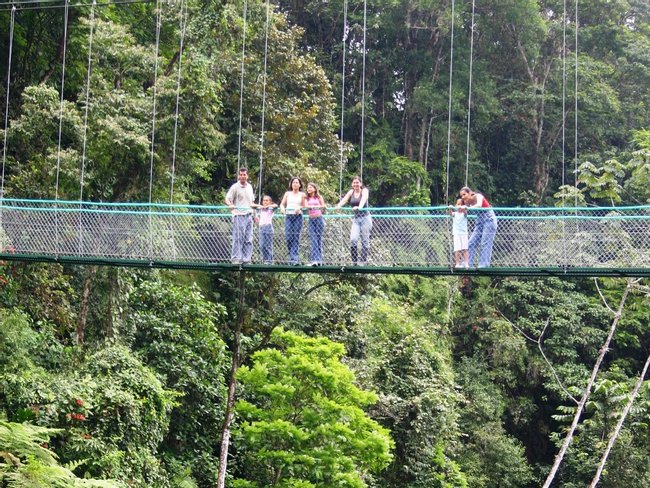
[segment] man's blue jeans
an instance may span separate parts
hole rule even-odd
[[[248,214],[246,215],[234,215],[232,218],[233,222],[232,237],[232,244],[231,259],[246,262],[250,262],[252,257],[253,243],[253,221],[252,214]]]

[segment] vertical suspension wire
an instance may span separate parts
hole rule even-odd
[[[59,215],[58,208],[59,184],[61,152],[62,134],[63,112],[64,98],[65,76],[66,60],[69,4],[69,0],[65,0],[64,13],[63,51],[62,62],[62,71],[60,96],[59,119],[56,172],[54,213],[55,221],[55,259],[58,259],[59,251]]]
[[[361,118],[360,151],[360,165],[359,176],[363,182],[364,151],[365,123],[365,91],[366,59],[367,47],[366,49],[367,31],[367,0],[364,0],[363,21],[363,45],[362,68],[362,86],[361,107],[362,111]]]
[[[66,63],[67,41],[68,22],[69,0],[65,0],[64,11],[64,21],[63,44],[62,67],[61,86],[60,95],[59,118],[58,140],[57,149],[57,163],[56,170],[55,193],[55,201],[58,200],[59,182],[61,154],[62,135],[63,113],[64,98],[65,76]]]
[[[347,17],[348,13],[348,0],[344,0],[344,15],[343,24],[342,47],[342,73],[341,96],[341,106],[340,129],[340,156],[339,179],[339,197],[342,197],[342,185],[344,165],[344,121],[345,103],[346,57],[348,29]]]
[[[562,178],[562,186],[565,186],[565,164],[566,166],[565,155],[566,101],[566,29],[567,19],[566,0],[563,0],[563,9],[562,22],[563,26],[562,57],[562,92],[561,137],[562,141],[561,146]],[[568,267],[568,251],[566,225],[565,212],[564,208],[566,204],[566,199],[562,197],[562,233],[563,237],[562,241],[564,265],[565,274]]]
[[[82,149],[81,169],[80,178],[79,208],[78,227],[78,253],[81,254],[83,247],[83,235],[82,230],[83,228],[82,217],[85,177],[85,169],[87,142],[88,122],[88,118],[90,102],[90,84],[92,61],[92,54],[96,0],[93,0],[90,13],[89,22],[89,38],[88,55],[86,79],[85,96],[84,121]]]
[[[445,199],[445,205],[449,205],[450,175],[450,156],[451,134],[452,104],[453,70],[454,48],[455,9],[455,0],[451,0],[451,5],[450,54],[449,77],[448,100],[448,119],[447,142],[446,180]],[[453,242],[451,219],[446,219],[447,223],[447,231],[449,250],[449,262],[452,270]]]
[[[265,125],[266,100],[267,72],[268,50],[269,27],[270,17],[270,1],[266,0],[266,11],[265,34],[264,56],[263,69],[263,82],[262,105],[261,122],[260,145],[259,166],[258,189],[258,201],[262,201],[262,188],[264,160]]]
[[[579,29],[578,4],[578,0],[575,0],[575,20],[574,61],[574,68],[575,72],[574,77],[574,185],[577,190],[578,184],[578,85],[578,33]],[[577,191],[575,194],[575,206],[577,207],[578,202],[577,197]]]
[[[451,30],[450,34],[451,38],[450,43],[450,55],[449,78],[448,101],[448,123],[446,160],[446,180],[445,203],[447,206],[449,203],[450,177],[450,154],[451,132],[452,108],[452,98],[453,76],[454,41],[455,13],[455,0],[451,0]]]
[[[153,177],[154,159],[156,118],[157,84],[158,62],[161,24],[161,5],[160,0],[156,0],[156,29],[155,40],[154,63],[154,75],[152,95],[152,110],[151,133],[150,160],[149,182],[148,207],[149,248],[149,260],[153,261],[154,250],[153,239],[152,210]]]
[[[94,33],[94,20],[96,4],[96,0],[93,0],[91,7],[89,22],[89,40],[88,55],[86,79],[85,96],[84,124],[83,135],[81,169],[80,180],[80,197],[79,195],[80,206],[83,201],[86,154],[87,144],[88,120],[89,108],[90,84],[92,61],[93,35]]]
[[[174,190],[176,166],[177,144],[178,124],[179,114],[180,96],[182,76],[182,65],[184,44],[187,22],[187,4],[186,0],[181,0],[179,27],[180,32],[178,70],[177,75],[175,110],[174,123],[173,142],[170,183],[170,205],[173,205],[174,201]]]
[[[566,62],[566,25],[567,21],[566,8],[566,0],[564,0],[562,14],[562,186],[564,186],[566,179],[566,172],[565,168],[566,164],[566,159],[564,154],[566,138]],[[564,199],[562,199],[562,206],[564,206]]]
[[[2,169],[0,183],[0,225],[1,221],[2,215],[1,211],[4,198],[5,176],[6,159],[7,149],[8,117],[9,111],[10,91],[12,56],[14,32],[15,18],[16,6],[12,5],[10,17],[9,43],[8,62],[5,108],[3,145],[2,160]]]
[[[153,178],[155,140],[156,118],[157,86],[158,62],[161,24],[161,5],[160,0],[156,0],[156,30],[155,41],[154,64],[154,77],[152,91],[152,110],[151,133],[150,156],[149,190],[148,201],[150,206],[152,202]]]
[[[475,0],[473,0],[472,3],[471,28],[470,53],[469,68],[468,104],[467,121],[466,159],[465,172],[465,186],[468,186],[469,168],[470,131],[471,125],[472,94],[473,70],[473,56],[474,44],[475,22]]]
[[[247,21],[247,0],[244,0],[243,13],[243,23],[242,46],[241,62],[240,83],[240,92],[239,115],[238,138],[237,165],[237,175],[241,166],[241,156],[242,134],[243,103],[244,82],[245,66],[246,39]]]

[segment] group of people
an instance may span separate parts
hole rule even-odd
[[[490,267],[494,239],[498,225],[496,216],[485,196],[472,190],[468,187],[462,187],[459,194],[460,198],[456,202],[456,206],[449,206],[453,221],[452,228],[455,268],[468,268],[474,263],[476,254],[480,249],[478,268]],[[477,207],[484,210],[478,213],[471,237],[468,238],[467,207]]]
[[[273,252],[273,231],[272,220],[274,213],[278,207],[269,195],[264,195],[261,204],[255,204],[252,185],[248,181],[248,172],[246,168],[240,168],[237,182],[232,185],[226,195],[225,202],[232,210],[233,222],[231,259],[233,264],[251,263],[253,247],[253,225],[256,220],[259,224],[260,246],[263,264],[270,264],[274,263]],[[326,211],[327,206],[315,183],[307,183],[306,192],[303,192],[303,181],[298,177],[292,177],[279,206],[280,212],[285,215],[285,233],[290,265],[301,265],[299,256],[300,240],[303,223],[303,212],[307,211],[310,242],[310,266],[321,266],[323,262],[323,239],[325,224],[323,216]],[[337,210],[348,203],[354,211],[350,239],[350,250],[353,265],[363,266],[367,264],[370,245],[370,234],[372,227],[372,219],[367,209],[369,193],[358,176],[352,179],[352,187],[336,206]],[[359,241],[362,245],[359,251]]]
[[[273,264],[273,216],[278,207],[269,195],[264,195],[261,204],[254,204],[254,191],[248,180],[247,168],[239,168],[238,181],[231,186],[224,201],[231,208],[233,219],[231,260],[233,264],[251,263],[253,247],[253,224],[258,221],[262,260],[264,264]],[[453,231],[455,266],[469,268],[476,254],[480,250],[478,268],[489,266],[497,227],[496,215],[484,195],[474,192],[469,187],[463,187],[455,206],[449,206],[453,221]],[[285,215],[285,235],[290,265],[300,265],[299,249],[304,214],[306,210],[310,243],[310,266],[321,266],[323,262],[323,238],[325,227],[324,215],[327,206],[315,183],[308,183],[304,193],[302,180],[298,177],[293,177],[279,205],[280,212]],[[350,235],[350,251],[352,266],[365,266],[368,262],[372,221],[369,209],[369,192],[359,177],[352,178],[351,188],[334,208],[339,209],[346,204],[352,207],[353,213]],[[478,213],[472,235],[468,238],[467,207],[478,207],[485,210]]]

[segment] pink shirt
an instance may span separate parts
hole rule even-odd
[[[259,213],[260,213],[259,220],[259,225],[260,227],[273,224],[272,223],[272,218],[274,214],[274,208],[271,207],[267,208],[260,208]]]
[[[321,201],[319,197],[309,197],[308,195],[306,202],[308,207],[313,206],[322,206]],[[311,217],[318,217],[322,216],[322,210],[319,208],[309,208],[308,215]]]

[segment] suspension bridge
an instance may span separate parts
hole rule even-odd
[[[187,269],[314,272],[321,273],[387,273],[443,275],[602,276],[650,276],[650,206],[597,208],[494,208],[499,223],[490,268],[459,269],[453,268],[450,218],[447,207],[405,208],[371,208],[373,223],[369,261],[366,266],[352,266],[349,253],[350,212],[331,210],[325,214],[322,266],[289,266],[282,214],[274,217],[274,261],[270,264],[262,264],[256,230],[253,259],[249,265],[232,264],[230,259],[232,224],[230,209],[222,206],[156,205],[5,199],[0,210],[0,259],[28,261]],[[308,261],[310,246],[306,229],[301,236],[300,252],[304,262]],[[479,209],[470,211],[469,222],[470,232],[477,213]]]
[[[612,276],[650,276],[650,206],[582,208],[494,208],[498,223],[491,266],[483,268],[453,268],[451,220],[447,206],[370,208],[373,223],[369,261],[362,267],[350,262],[349,235],[352,216],[349,211],[329,209],[325,214],[322,266],[289,266],[283,215],[274,216],[274,261],[264,263],[260,256],[256,229],[252,262],[244,265],[231,263],[232,216],[229,207],[174,204],[174,186],[183,46],[188,13],[186,1],[179,6],[179,53],[172,155],[170,203],[152,203],[153,167],[155,151],[157,66],[162,6],[157,3],[154,80],[151,93],[152,101],[149,201],[145,203],[104,203],[83,201],[87,131],[91,93],[92,40],[95,5],[94,1],[90,7],[88,62],[85,91],[84,130],[80,166],[80,201],[58,199],[65,77],[65,47],[62,67],[55,200],[5,198],[5,167],[9,126],[8,108],[11,89],[11,63],[16,5],[11,7],[0,199],[0,259],[6,261],[25,261],[183,269],[277,271],[328,273],[414,273],[428,275]],[[258,194],[261,198],[264,166],[264,127],[269,18],[271,9],[267,0],[264,36],[264,65],[258,184]],[[361,121],[359,174],[363,175],[365,106],[366,4],[364,0],[361,88]],[[449,201],[454,17],[452,9],[446,177],[446,201]],[[246,48],[246,23],[247,5],[244,1],[240,97],[238,167],[241,162],[242,107]],[[468,179],[471,114],[471,87],[472,59],[470,55],[465,185]],[[345,165],[343,119],[345,98],[342,94],[341,113],[339,194]],[[342,84],[346,78],[347,0],[344,6],[343,61]],[[309,249],[307,226],[303,226],[300,251],[302,262],[306,262]],[[564,124],[562,130],[562,185],[565,177]],[[470,233],[480,209],[471,209],[469,216]],[[69,3],[64,1],[64,26],[67,30]],[[474,11],[472,7],[472,45],[474,41]],[[21,8],[40,8],[36,1]],[[574,159],[576,176],[578,156],[576,144]],[[574,129],[577,135],[577,104]]]

